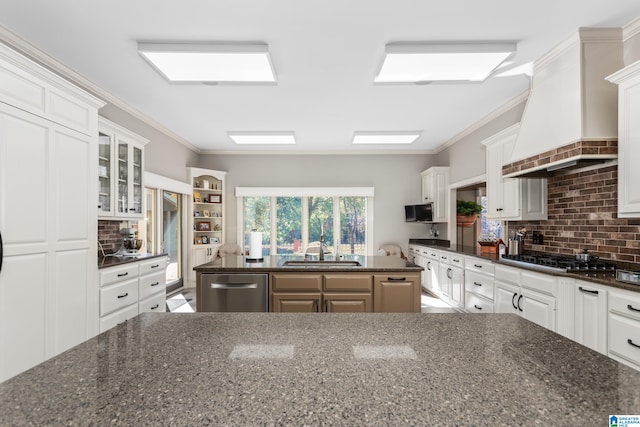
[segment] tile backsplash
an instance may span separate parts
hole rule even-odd
[[[548,178],[548,221],[514,221],[507,224],[509,230],[527,227],[527,236],[524,243],[525,250],[568,255],[573,255],[583,249],[587,249],[593,254],[605,259],[636,263],[640,263],[640,219],[618,219],[617,214],[617,166],[608,166],[593,171],[581,172]],[[542,245],[532,243],[531,237],[533,231],[540,231],[545,237]]]

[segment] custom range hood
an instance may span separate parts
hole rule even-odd
[[[545,177],[561,171],[586,167],[595,164],[614,164],[617,157],[618,120],[617,115],[617,86],[605,80],[605,77],[624,67],[623,58],[622,29],[618,28],[583,28],[550,52],[535,62],[531,92],[521,120],[519,132],[511,156],[503,166],[502,173],[504,177]]]

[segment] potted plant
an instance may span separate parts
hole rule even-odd
[[[457,225],[464,227],[472,227],[476,220],[478,215],[482,212],[482,206],[475,202],[471,201],[457,200]]]

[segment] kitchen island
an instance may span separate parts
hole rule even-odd
[[[242,256],[228,255],[211,262],[195,267],[196,275],[196,291],[197,311],[206,311],[209,286],[225,286],[218,283],[213,283],[211,275],[228,274],[243,274],[243,281],[248,281],[246,274],[267,274],[269,291],[268,311],[287,312],[420,312],[421,276],[422,267],[398,257],[388,256],[367,256],[349,255],[336,260],[329,258],[323,261],[298,255],[289,255],[267,256],[259,262],[253,262]],[[227,293],[219,297],[225,299],[234,298],[245,298],[241,294],[236,297]]]
[[[447,425],[608,425],[608,415],[637,414],[640,410],[640,373],[517,316],[506,314],[325,314],[217,313],[144,313],[74,348],[0,384],[0,425]]]

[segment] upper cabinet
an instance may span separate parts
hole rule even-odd
[[[99,191],[98,212],[99,218],[110,219],[114,217],[125,219],[141,219],[144,215],[143,203],[144,197],[144,146],[149,141],[105,119],[100,116],[99,121],[99,154],[98,187]]]
[[[422,203],[433,203],[433,222],[448,222],[448,217],[447,212],[448,204],[449,167],[431,167],[421,173],[422,177]]]
[[[486,147],[487,207],[487,218],[499,220],[547,220],[547,180],[543,178],[502,178],[502,165],[509,161],[518,133],[519,125],[514,125],[483,141]]]
[[[631,218],[640,217],[640,188],[637,184],[640,180],[640,169],[637,165],[640,161],[640,123],[637,119],[640,114],[640,60],[607,77],[608,80],[619,85],[618,109],[619,113],[618,120],[618,214],[618,218]]]

